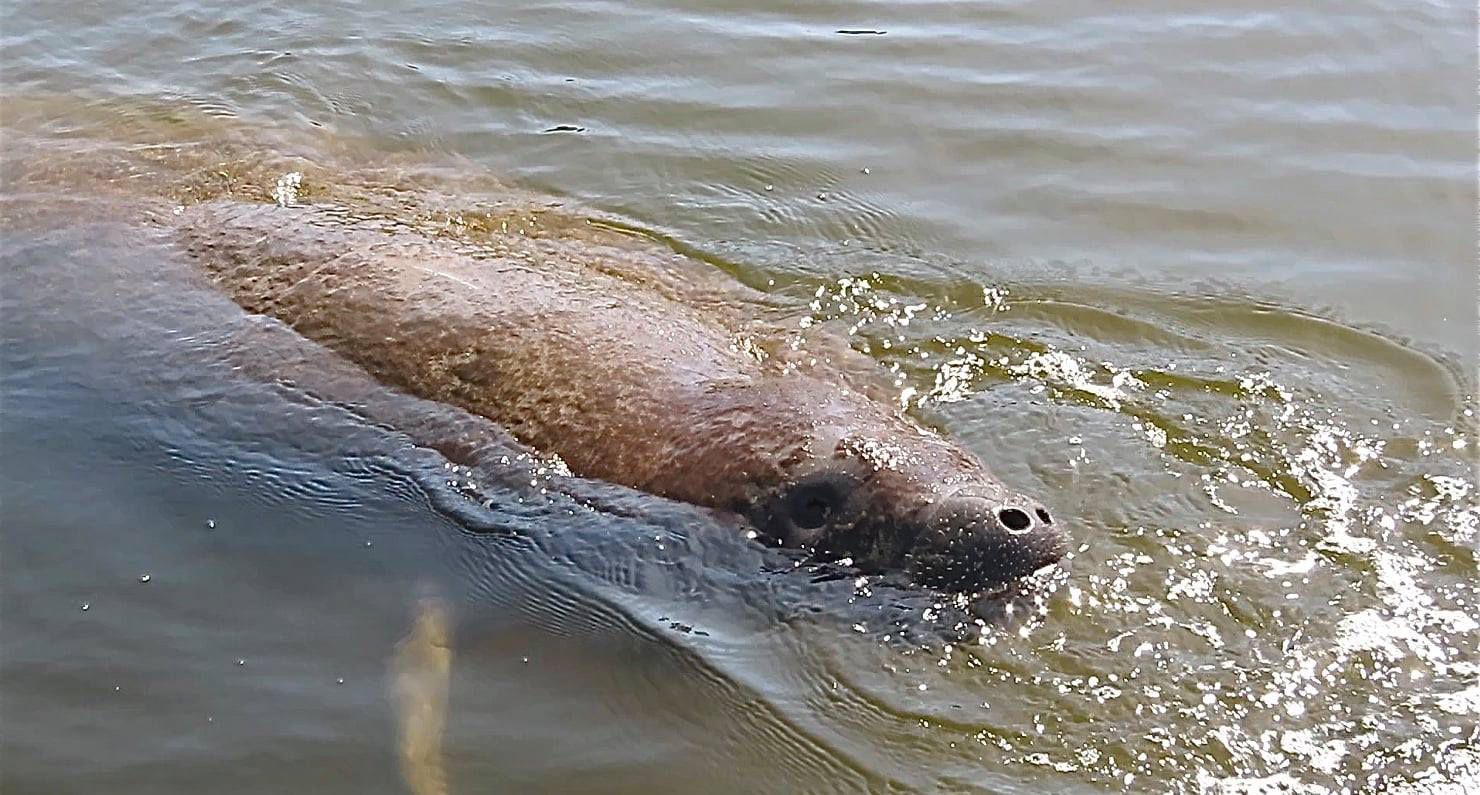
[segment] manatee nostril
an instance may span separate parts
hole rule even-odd
[[[1032,518],[1024,511],[1017,508],[1006,508],[998,511],[998,518],[1010,531],[1019,532],[1028,529],[1032,524]]]
[[[1036,516],[1045,524],[1052,524],[1052,520],[1049,513],[1042,506],[1035,509]]]

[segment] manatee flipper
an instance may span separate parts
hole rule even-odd
[[[412,795],[445,795],[448,791],[442,748],[442,740],[445,724],[451,661],[450,624],[444,604],[433,596],[420,599],[412,628],[398,645],[390,666],[389,687],[397,715],[399,734],[398,750],[401,773]]]

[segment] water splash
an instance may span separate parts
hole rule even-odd
[[[1460,396],[1459,423],[1435,425],[1395,404],[1374,402],[1292,362],[1271,361],[1268,340],[1200,337],[1195,323],[1173,315],[1153,324],[1211,350],[1200,357],[1152,363],[1164,351],[1063,336],[1055,327],[1055,301],[1008,300],[1000,289],[924,301],[891,293],[880,277],[842,279],[817,289],[806,324],[845,323],[856,347],[877,357],[894,373],[902,404],[913,410],[967,405],[1001,389],[1093,418],[1101,438],[1095,446],[1075,434],[1071,464],[1091,464],[1113,429],[1125,431],[1160,463],[1178,500],[1200,505],[1208,519],[1186,529],[1148,524],[1106,528],[1094,545],[1081,546],[1046,620],[1022,628],[1032,651],[1006,644],[998,632],[980,642],[1010,670],[1049,662],[1048,672],[1006,676],[1016,693],[1056,704],[1021,737],[986,729],[970,735],[981,745],[1001,748],[1022,764],[1132,792],[1154,780],[1174,791],[1228,792],[1459,791],[1475,786],[1476,682],[1480,678],[1474,548],[1480,521],[1475,502],[1473,397]],[[1086,715],[1119,715],[1077,726]],[[1096,673],[1083,673],[1086,659],[1098,659]]]
[[[299,172],[295,171],[284,174],[277,179],[270,194],[273,200],[278,206],[287,207],[295,205],[298,201],[299,192],[302,185],[303,175]]]

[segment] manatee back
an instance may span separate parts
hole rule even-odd
[[[579,258],[566,254],[566,240],[502,240],[486,246],[433,238],[392,218],[357,214],[340,206],[281,206],[217,200],[185,209],[179,218],[178,238],[185,255],[246,310],[278,318],[306,337],[331,348],[385,382],[423,398],[445,402],[491,418],[537,449],[561,455],[577,473],[664,493],[663,479],[693,462],[674,461],[675,451],[692,447],[674,435],[701,433],[706,418],[695,415],[717,384],[744,385],[766,377],[761,363],[736,344],[736,331],[669,293],[621,276],[620,262],[602,261],[589,245],[574,246]]]

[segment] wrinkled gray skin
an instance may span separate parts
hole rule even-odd
[[[904,571],[922,585],[971,592],[1001,585],[1061,558],[1064,541],[1040,502],[1004,487],[975,457],[869,394],[882,380],[845,350],[757,353],[750,326],[734,310],[739,289],[720,289],[695,275],[703,267],[587,224],[566,224],[555,234],[535,229],[491,234],[476,247],[440,240],[388,220],[360,217],[333,206],[289,207],[218,200],[186,209],[177,224],[182,250],[245,309],[273,316],[362,366],[378,379],[424,398],[445,402],[496,420],[536,450],[559,455],[574,473],[744,515],[771,542],[851,559],[865,571]]]

